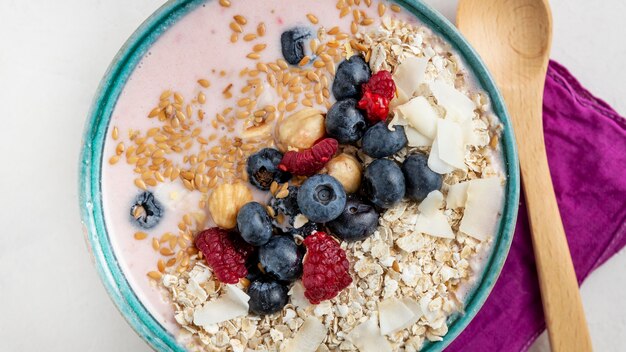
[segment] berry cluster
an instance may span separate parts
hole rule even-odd
[[[326,114],[314,109],[307,109],[286,117],[279,124],[276,145],[281,149],[265,148],[248,157],[246,170],[249,182],[261,191],[272,190],[273,195],[267,204],[249,202],[238,210],[236,221],[237,232],[214,228],[198,233],[195,242],[220,281],[232,284],[245,277],[251,282],[248,288],[250,312],[261,315],[280,311],[288,302],[289,285],[301,278],[307,300],[314,304],[333,298],[352,283],[348,258],[339,241],[359,241],[368,238],[377,228],[381,210],[395,206],[404,196],[421,202],[430,191],[441,188],[442,178],[427,167],[427,157],[422,154],[408,155],[401,166],[391,157],[407,146],[407,138],[401,125],[389,130],[386,122],[389,112],[389,104],[395,95],[396,88],[390,72],[382,71],[373,74],[362,56],[354,55],[339,64],[331,90],[337,101]],[[306,29],[294,28],[284,33],[281,39],[283,54],[290,64],[299,63],[310,34]],[[345,145],[354,145],[375,160],[365,167],[362,161],[349,154],[338,154]],[[292,141],[293,132],[307,138]],[[288,186],[292,176],[298,176]]]

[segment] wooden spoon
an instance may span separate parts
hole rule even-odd
[[[558,208],[548,166],[543,134],[542,115],[543,92],[552,38],[552,18],[547,0],[460,0],[457,16],[457,25],[477,50],[491,71],[502,93],[511,116],[518,145],[523,185],[529,217],[544,312],[552,350],[558,352],[591,351],[592,347],[580,298],[576,277]]]

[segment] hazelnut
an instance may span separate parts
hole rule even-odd
[[[353,193],[357,191],[361,183],[362,171],[362,165],[356,158],[348,154],[343,153],[330,160],[325,167],[327,174],[337,179],[343,186],[347,193]]]
[[[233,229],[236,225],[236,219],[239,209],[244,205],[253,200],[252,191],[244,184],[239,182],[234,184],[222,184],[215,188],[209,197],[208,206],[211,216],[216,225],[224,229]]]
[[[325,130],[324,117],[321,111],[311,108],[305,108],[285,118],[277,124],[276,136],[278,148],[283,152],[290,150],[298,150],[307,149],[313,146],[315,142],[325,136]]]

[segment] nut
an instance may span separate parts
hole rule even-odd
[[[343,186],[347,193],[353,193],[357,191],[361,183],[362,171],[362,166],[356,158],[348,154],[343,153],[330,160],[325,167],[327,174],[337,179]]]
[[[236,217],[240,208],[245,204],[253,200],[252,192],[250,190],[244,183],[236,183],[234,184],[223,184],[218,186],[212,193],[209,198],[208,203],[209,211],[215,224],[220,227],[226,229],[233,229],[236,225]]]
[[[307,149],[313,146],[315,142],[324,137],[325,131],[324,117],[321,111],[311,108],[306,108],[287,117],[278,123],[276,134],[277,146],[283,152],[290,150],[298,150]]]

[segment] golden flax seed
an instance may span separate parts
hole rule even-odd
[[[309,63],[310,59],[311,58],[307,55],[308,56],[304,56],[302,60],[300,61],[298,65],[302,67],[303,66],[307,65]]]
[[[158,251],[160,249],[160,245],[159,241],[155,238],[153,238],[152,241],[152,248],[156,251]]]
[[[358,26],[356,22],[354,21],[352,21],[351,26],[351,32],[353,35],[357,33],[358,30]]]
[[[289,103],[286,107],[286,111],[289,112],[290,112],[296,109],[298,105],[298,103],[296,102],[291,102],[293,103]]]
[[[229,0],[219,0],[219,4],[224,7],[230,7],[231,5],[231,1]]]
[[[340,12],[340,18],[342,18],[349,14],[350,12],[350,7],[346,6],[347,7],[343,7]]]
[[[157,261],[157,267],[159,271],[159,272],[163,273],[165,270],[165,263],[162,258]]]
[[[238,40],[238,34],[236,33],[232,33],[230,38],[230,42],[232,43],[236,43]]]
[[[312,24],[317,24],[319,22],[318,18],[314,15],[309,13],[309,14],[306,15],[306,16]]]
[[[268,45],[264,44],[257,44],[253,46],[253,51],[255,52],[259,52],[263,51],[266,47]]]
[[[237,33],[242,33],[243,31],[242,27],[237,23],[235,22],[231,22],[229,26],[231,30],[232,30]]]
[[[378,6],[378,13],[381,18],[385,13],[386,11],[386,5],[382,3],[379,3]]]
[[[210,86],[210,82],[206,79],[200,79],[197,81],[199,85],[200,85],[204,88],[208,88]]]
[[[148,234],[144,232],[137,232],[134,234],[134,238],[137,240],[142,240],[146,238],[147,238]]]
[[[369,26],[369,25],[373,24],[374,20],[375,19],[369,18],[365,18],[361,21],[361,25],[365,26]]]
[[[139,188],[145,190],[147,190],[147,187],[145,182],[141,179],[135,179],[134,184]]]
[[[391,10],[394,12],[399,13],[401,10],[400,6],[396,4],[394,4],[390,6]]]
[[[148,276],[148,277],[154,280],[160,280],[162,277],[162,273],[161,273],[157,271],[151,271],[147,274]]]
[[[264,22],[261,22],[257,27],[257,32],[258,36],[262,36],[261,37],[265,35],[266,29]]]
[[[236,15],[232,18],[239,24],[242,25],[242,26],[247,24],[247,20],[244,16],[240,15]]]
[[[255,60],[260,58],[260,55],[258,53],[254,52],[252,53],[250,53],[246,56],[247,58]]]
[[[243,41],[252,41],[256,39],[257,38],[257,34],[251,33],[244,35],[243,39],[245,40]]]
[[[339,27],[337,26],[335,26],[331,28],[327,33],[327,34],[332,35],[338,34],[340,31]]]

